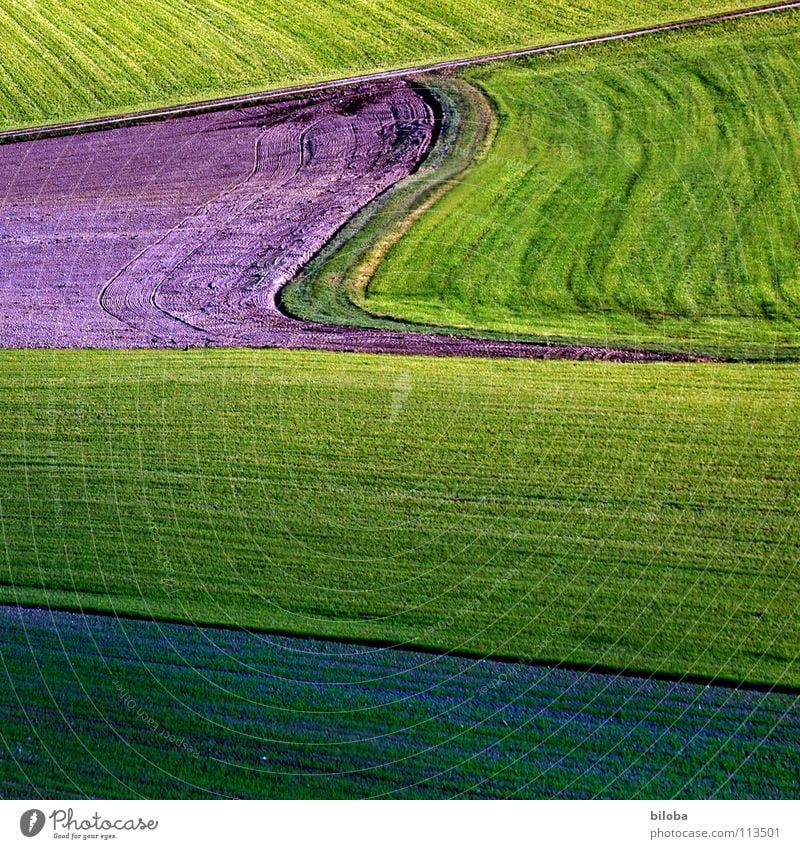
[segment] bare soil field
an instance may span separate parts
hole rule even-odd
[[[271,344],[270,295],[360,207],[413,169],[431,142],[434,114],[424,98],[403,82],[353,89],[346,94],[243,109],[94,133],[4,146],[0,151],[0,345],[7,347],[113,347],[221,344]]]

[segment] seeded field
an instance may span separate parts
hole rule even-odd
[[[174,0],[163,4],[134,0],[121,4],[112,0],[0,0],[0,128],[16,127],[245,92],[466,55],[695,16],[730,8],[724,0],[641,0],[633,5],[619,0],[589,0],[583,3],[527,0],[390,0],[378,4],[365,0],[310,0],[266,2],[262,0]]]
[[[795,745],[800,728],[799,697],[567,671],[325,642],[89,616],[0,608],[0,796],[63,798],[319,797],[718,798],[793,798],[800,787]]]
[[[0,601],[55,605],[506,656],[800,686],[800,434],[796,426],[796,367],[687,364],[620,365],[498,360],[446,360],[280,351],[0,351],[0,558]]]
[[[0,147],[0,692],[0,797],[455,796],[703,798],[796,797],[800,677],[800,262],[800,14],[792,13],[415,80],[327,94],[306,115],[273,124],[287,104]],[[521,46],[718,11],[728,3],[588,1],[584,3],[399,0],[109,2],[0,0],[0,129],[157,106]],[[757,362],[589,362],[506,359],[518,349],[586,355],[586,345],[625,348],[625,359],[684,359],[695,353]],[[190,347],[196,344],[262,344],[271,320],[287,350]],[[181,321],[201,335],[153,331],[155,322]],[[318,350],[317,333],[358,354]],[[444,110],[439,143],[428,151],[438,106]],[[321,247],[294,287],[279,286]],[[425,351],[449,358],[366,353]],[[242,314],[254,319],[255,332],[242,336]],[[86,350],[92,343],[138,349]]]
[[[701,352],[735,358],[797,358],[800,344],[800,14],[788,13],[692,31],[595,47],[472,71],[466,76],[493,100],[498,114],[497,135],[487,156],[411,227],[374,270],[362,305],[371,313],[435,325],[518,334],[569,343],[587,343]]]

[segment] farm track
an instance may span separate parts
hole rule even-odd
[[[319,324],[293,318],[280,310],[280,289],[364,205],[414,170],[425,156],[435,134],[435,115],[423,93],[400,77],[663,32],[800,7],[799,0],[521,50],[144,113],[0,134],[0,142],[20,142],[0,148],[0,239],[6,259],[0,266],[0,347],[165,347],[214,346],[270,347],[443,356],[596,359],[622,361],[679,361],[708,358],[615,348],[541,344]],[[187,159],[163,152],[194,143],[195,173],[187,171]],[[202,179],[195,171],[200,160],[213,172]],[[87,174],[104,173],[86,193]],[[131,221],[142,214],[142,202],[150,203],[145,221]],[[292,94],[298,99],[269,103]],[[82,136],[88,130],[110,131]]]
[[[390,80],[403,80],[428,73],[455,70],[491,62],[516,58],[685,29],[758,15],[800,9],[800,0],[788,2],[766,4],[615,32],[578,39],[574,39],[459,59],[406,67],[387,71],[357,75],[306,85],[292,86],[257,92],[105,117],[10,130],[0,132],[0,144],[5,144],[90,131],[107,129],[156,120],[190,116],[233,108],[260,105],[287,98],[344,88],[363,83],[372,83]]]

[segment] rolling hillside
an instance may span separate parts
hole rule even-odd
[[[375,269],[361,303],[369,313],[428,324],[570,342],[693,351],[739,358],[795,358],[800,350],[800,218],[797,201],[800,184],[800,14],[787,14],[587,49],[472,71],[466,76],[496,104],[498,132],[488,155],[412,226]]]

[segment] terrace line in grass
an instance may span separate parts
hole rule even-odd
[[[0,128],[19,127],[173,104],[187,101],[264,89],[489,52],[728,10],[731,0],[646,0],[633,4],[617,0],[592,0],[578,4],[543,0],[387,0],[377,5],[369,0],[278,1],[248,0],[174,0],[168,4],[154,4],[148,0],[131,0],[123,5],[111,0],[39,0],[35,3],[0,0],[0,53],[4,58],[0,83]]]
[[[100,352],[0,351],[0,504],[2,601],[54,605],[497,655],[799,686],[800,602],[800,435],[796,427],[797,368],[787,366],[653,365],[643,369],[582,363],[427,359],[282,351]]]
[[[368,292],[356,301],[372,314],[402,321],[572,343],[676,350],[747,359],[795,359],[800,351],[800,225],[796,202],[800,186],[800,76],[796,59],[800,45],[798,12],[573,51],[468,72],[466,76],[495,102],[500,122],[492,150],[409,229],[365,278],[362,264],[349,273],[345,286],[358,279]]]
[[[438,135],[424,161],[415,173],[383,193],[355,215],[279,293],[280,308],[288,314],[304,320],[392,330],[436,332],[443,330],[433,324],[423,327],[404,321],[377,317],[365,309],[363,291],[375,270],[390,248],[422,213],[456,181],[481,156],[490,148],[496,123],[491,103],[480,91],[457,76],[430,75],[424,78],[424,86],[432,103],[438,104]]]

